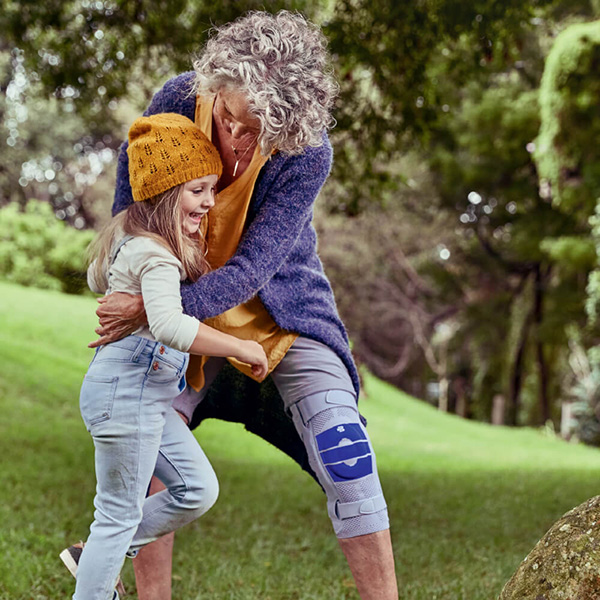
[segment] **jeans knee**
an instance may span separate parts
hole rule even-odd
[[[180,503],[184,508],[200,516],[210,509],[215,503],[219,494],[219,484],[215,473],[212,471],[209,473],[203,472],[201,478],[194,479],[176,490],[172,490],[172,494]]]
[[[208,511],[217,501],[219,494],[219,483],[215,473],[212,471],[210,476],[205,476],[202,482],[202,486],[199,492],[200,497],[199,508],[204,512]]]

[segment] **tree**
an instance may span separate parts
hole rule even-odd
[[[344,195],[335,208],[351,215],[358,214],[374,197],[390,199],[403,180],[397,176],[393,165],[408,148],[417,145],[426,153],[429,144],[446,135],[444,120],[461,102],[461,89],[474,83],[486,87],[491,77],[521,62],[527,67],[530,61],[523,61],[523,47],[535,45],[545,17],[560,19],[565,11],[587,18],[593,11],[589,1],[569,2],[549,0],[490,2],[486,0],[427,0],[423,2],[394,2],[387,0],[339,0],[325,27],[338,67],[341,84],[341,94],[336,115],[338,122],[335,171],[336,179],[345,182]],[[543,57],[538,52],[531,72],[522,72],[539,83]],[[367,182],[368,195],[354,184],[356,180]]]
[[[144,0],[137,2],[122,0],[99,2],[88,0],[50,0],[46,2],[5,2],[0,15],[0,28],[3,33],[0,47],[0,129],[7,146],[0,147],[0,205],[14,200],[23,205],[32,197],[51,201],[57,215],[79,228],[95,225],[101,212],[94,209],[99,198],[105,210],[111,202],[114,159],[131,120],[145,108],[154,92],[169,76],[191,68],[191,55],[198,51],[212,25],[232,20],[247,10],[265,8],[265,3],[254,1],[232,2],[189,2],[182,0]],[[311,12],[318,11],[320,2],[306,0],[293,2],[266,2],[267,9],[295,8]]]
[[[561,377],[559,348],[564,347],[567,341],[566,326],[572,322],[584,325],[583,301],[585,274],[593,265],[589,242],[576,265],[566,247],[575,240],[584,240],[587,233],[578,216],[560,211],[538,193],[537,173],[531,155],[539,125],[537,93],[523,77],[515,72],[498,75],[486,90],[474,85],[463,92],[463,102],[460,109],[454,111],[448,125],[448,135],[437,144],[432,166],[438,173],[441,206],[457,215],[462,225],[459,230],[465,252],[461,255],[471,264],[461,267],[463,287],[478,292],[474,297],[479,309],[478,320],[464,319],[478,328],[491,321],[481,316],[489,302],[496,320],[503,314],[506,330],[515,332],[509,337],[489,335],[484,342],[506,359],[500,371],[503,393],[509,397],[509,422],[517,423],[522,389],[529,363],[535,366],[538,409],[533,413],[542,423],[553,417],[552,400]],[[494,275],[485,295],[481,280],[483,268]],[[476,260],[480,267],[472,269]]]
[[[557,256],[572,263],[583,254],[592,255],[594,269],[589,273],[586,304],[590,325],[572,344],[571,360],[576,378],[570,377],[565,386],[565,394],[575,400],[576,432],[581,439],[597,445],[600,428],[597,387],[600,362],[597,349],[598,329],[598,307],[600,303],[600,207],[600,152],[595,141],[600,133],[600,122],[597,117],[598,98],[600,94],[600,20],[590,23],[576,24],[564,30],[557,39],[547,59],[540,91],[541,115],[541,127],[537,142],[536,156],[543,193],[557,209],[576,218],[587,235],[568,239],[562,243],[550,246]],[[581,349],[581,342],[590,350],[586,358]]]
[[[414,8],[377,3],[346,2],[337,6],[345,9],[347,29],[340,29],[346,53],[366,62],[367,52],[375,57],[371,71],[362,70],[362,83],[353,80],[358,67],[350,71],[348,89],[360,91],[345,105],[349,115],[369,115],[360,127],[347,124],[340,133],[348,145],[339,167],[349,169],[346,159],[358,161],[360,148],[367,171],[373,164],[383,176],[397,168],[389,158],[411,140],[428,146],[416,146],[430,166],[435,189],[430,200],[447,218],[446,240],[451,258],[443,263],[417,266],[420,277],[427,273],[433,285],[433,298],[453,297],[459,325],[452,348],[469,348],[473,393],[479,405],[471,407],[478,418],[488,418],[493,396],[500,392],[509,398],[509,419],[511,423],[545,421],[553,416],[566,356],[567,324],[584,325],[583,303],[586,274],[595,263],[587,226],[578,215],[564,214],[539,194],[537,172],[532,156],[540,123],[538,92],[545,56],[554,31],[574,17],[565,15],[560,3],[543,3],[501,11],[472,4],[437,25],[435,43],[427,38],[436,11],[421,15],[419,34],[426,41],[422,46],[409,41],[415,34],[406,13]],[[346,213],[355,214],[360,208],[369,173],[358,170],[363,184],[343,198]],[[414,51],[410,56],[421,68],[416,72],[406,69],[401,54],[408,44]],[[487,49],[473,43],[473,34],[483,28],[490,32]],[[401,186],[383,196],[389,208],[400,196]],[[364,48],[355,50],[349,33],[355,27],[360,33],[357,42]],[[585,3],[570,7],[590,15],[593,8]],[[405,331],[397,325],[396,341]],[[455,22],[454,40],[448,33]],[[390,326],[384,337],[394,337]],[[372,142],[379,152],[370,152]],[[428,302],[421,297],[420,309]],[[429,241],[432,248],[440,239]],[[520,21],[527,14],[532,20]],[[393,130],[404,132],[393,137]],[[399,210],[406,209],[400,199]]]
[[[4,51],[0,56],[4,61],[0,70],[0,76],[5,92],[0,98],[0,139],[5,140],[6,149],[0,162],[0,207],[14,201],[23,208],[30,199],[37,199],[49,202],[58,218],[80,229],[94,224],[100,211],[96,203],[108,210],[113,191],[106,189],[106,181],[113,173],[112,166],[116,153],[116,138],[108,134],[97,140],[89,132],[82,116],[74,112],[71,104],[53,97],[45,98],[36,77],[25,70],[23,52],[16,49],[9,53]]]

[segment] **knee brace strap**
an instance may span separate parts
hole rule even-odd
[[[342,520],[362,515],[371,514],[384,510],[387,506],[383,494],[378,495],[370,498],[352,502],[347,502],[343,503],[338,501],[335,508],[338,517]]]
[[[357,406],[356,401],[349,392],[342,390],[328,390],[311,395],[304,398],[297,402],[296,406],[305,426],[313,417],[330,408],[336,406],[350,406],[353,410],[357,410]]]

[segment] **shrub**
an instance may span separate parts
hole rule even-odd
[[[31,199],[22,211],[17,204],[9,204],[0,209],[0,278],[23,285],[56,290],[74,294],[81,294],[87,290],[85,250],[94,235],[93,231],[78,231],[56,218],[49,204]]]
[[[600,365],[591,359],[579,342],[572,340],[570,344],[571,353],[568,360],[572,370],[571,378],[565,382],[567,397],[572,401],[572,420],[570,424],[570,434],[574,434],[583,443],[594,446],[600,446]]]

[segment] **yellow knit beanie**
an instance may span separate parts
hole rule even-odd
[[[222,175],[222,162],[215,147],[202,132],[190,119],[175,113],[163,113],[137,119],[130,128],[128,153],[129,159],[129,176],[134,201],[142,201],[155,196],[173,187],[191,180],[213,174]]]

